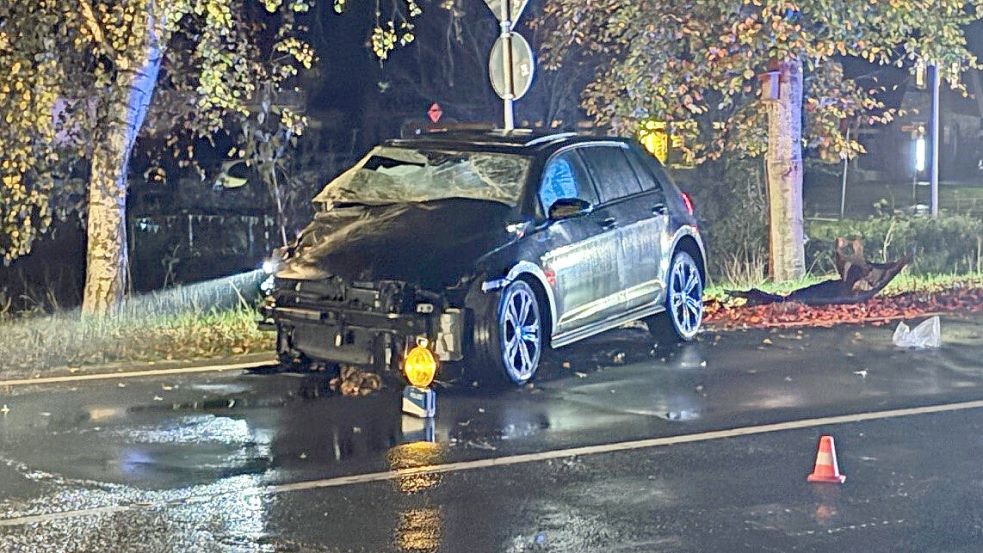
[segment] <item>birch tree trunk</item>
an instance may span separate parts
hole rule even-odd
[[[803,87],[801,60],[794,59],[779,63],[780,81],[779,100],[768,102],[769,136],[766,158],[768,190],[769,220],[770,274],[775,282],[784,282],[801,278],[805,275],[803,216],[802,201],[803,164],[801,147]]]
[[[83,314],[105,316],[115,312],[122,302],[127,282],[126,197],[128,164],[135,141],[145,118],[157,80],[162,57],[162,51],[154,9],[156,4],[150,1],[146,9],[145,40],[137,51],[121,53],[118,57],[116,77],[108,107],[108,123],[93,148],[88,196],[86,278],[83,299]]]

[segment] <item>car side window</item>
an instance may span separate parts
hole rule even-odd
[[[627,155],[644,191],[655,191],[659,196],[664,197],[664,173],[653,171],[654,166],[658,166],[658,161],[647,153],[639,150],[634,149]]]
[[[540,200],[544,214],[548,214],[550,208],[558,199],[567,198],[579,198],[594,204],[598,201],[597,196],[579,160],[573,151],[568,151],[558,155],[551,160],[544,171],[539,193]]]
[[[641,192],[642,188],[629,162],[624,149],[618,145],[596,146],[583,148],[579,151],[584,158],[588,169],[593,178],[603,203]]]

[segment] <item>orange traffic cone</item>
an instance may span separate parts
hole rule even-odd
[[[823,435],[820,439],[818,452],[814,470],[807,478],[807,482],[824,483],[844,483],[846,476],[840,474],[838,467],[833,437],[828,435]]]

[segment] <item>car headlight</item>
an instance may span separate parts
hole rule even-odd
[[[274,288],[275,279],[274,275],[270,274],[260,285],[260,291],[267,295],[271,294]]]

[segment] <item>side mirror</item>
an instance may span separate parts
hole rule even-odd
[[[593,204],[580,198],[562,198],[555,201],[549,209],[548,217],[552,220],[563,220],[587,215],[593,211]]]

